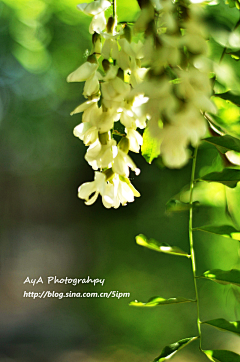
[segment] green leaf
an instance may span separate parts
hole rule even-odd
[[[191,206],[189,203],[185,203],[179,200],[175,199],[170,199],[166,204],[166,212],[167,214],[171,214],[173,212],[179,212],[186,211],[190,210]],[[194,208],[200,204],[199,201],[195,201],[194,203],[193,201],[192,207]]]
[[[215,94],[216,97],[219,97],[227,101],[230,101],[236,105],[240,107],[240,95],[237,95],[233,93],[230,91],[223,93]]]
[[[240,140],[236,138],[229,135],[225,135],[225,136],[214,137],[210,137],[203,140],[204,141],[214,145],[218,148],[221,153],[225,153],[230,150],[232,150],[236,152],[240,152]]]
[[[165,253],[170,254],[183,256],[190,257],[190,255],[176,246],[170,246],[169,244],[162,242],[157,241],[154,239],[147,239],[143,234],[139,234],[141,235],[136,236],[136,240],[137,244],[148,248],[156,251]]]
[[[134,301],[130,302],[129,306],[144,307],[153,307],[163,305],[171,304],[175,304],[191,302],[195,302],[195,300],[183,298],[181,297],[175,298],[171,298],[167,299],[157,296],[149,299],[149,301],[145,303],[137,301]]]
[[[228,331],[236,334],[240,336],[240,321],[228,321],[222,318],[218,318],[220,319],[216,319],[203,322],[205,324],[207,324],[215,327],[221,330]]]
[[[200,180],[211,182],[216,182],[221,183],[231,188],[234,188],[240,180],[240,170],[238,169],[226,168],[222,170],[224,171],[218,172],[213,172],[206,175],[200,178]]]
[[[146,161],[150,164],[152,163],[153,159],[158,157],[160,154],[160,140],[159,140],[155,138],[150,134],[149,127],[148,127],[144,130],[143,137],[143,144],[141,148],[141,152]]]
[[[228,6],[229,5],[230,8],[232,8],[236,7],[236,3],[235,0],[225,0],[225,2]]]
[[[236,230],[233,226],[229,225],[222,225],[218,226],[210,225],[205,225],[207,226],[203,226],[194,228],[192,229],[195,230],[202,231],[219,235],[224,236],[222,237],[232,238],[232,239],[240,241],[240,231]]]
[[[136,0],[114,0],[117,1],[117,12],[118,22],[135,22],[137,19],[139,15],[140,9],[138,4]]]
[[[231,55],[232,58],[237,61],[240,59],[240,51],[235,51],[237,52],[228,52],[227,54]]]
[[[207,271],[200,277],[205,278],[214,281],[220,284],[232,284],[237,286],[240,287],[240,270],[235,269],[229,270],[231,271],[226,271],[218,269],[214,269],[212,270]]]
[[[186,346],[190,343],[198,338],[199,337],[189,337],[191,338],[186,338],[179,341],[170,345],[165,347],[162,351],[160,355],[161,356],[156,357],[153,362],[162,362],[169,359],[175,355],[178,351]]]
[[[210,360],[214,362],[240,362],[240,355],[237,354],[231,351],[225,350],[202,350],[209,359]]]

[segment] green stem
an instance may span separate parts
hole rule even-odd
[[[116,26],[117,24],[117,0],[113,0],[113,17],[115,21]]]
[[[194,151],[192,169],[191,175],[190,192],[190,203],[189,224],[189,235],[190,251],[192,266],[192,270],[193,274],[195,291],[197,307],[197,325],[199,334],[200,342],[200,350],[202,349],[201,346],[201,323],[200,318],[199,303],[199,299],[197,286],[196,273],[196,267],[195,254],[193,240],[192,224],[193,216],[193,194],[195,174],[196,164],[197,154],[198,148],[196,147]]]

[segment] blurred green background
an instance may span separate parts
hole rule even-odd
[[[165,345],[197,334],[195,303],[145,309],[129,307],[128,303],[133,300],[147,301],[151,296],[195,298],[190,260],[158,253],[136,245],[135,236],[140,233],[188,250],[188,214],[184,212],[166,215],[165,203],[190,181],[191,163],[179,171],[161,168],[158,160],[149,166],[139,155],[131,155],[141,170],[140,176],[131,178],[142,196],[133,203],[116,210],[105,210],[100,199],[90,208],[77,198],[77,189],[80,184],[93,179],[93,172],[84,159],[85,147],[71,132],[81,120],[81,115],[69,116],[70,112],[83,101],[82,94],[83,83],[66,83],[66,76],[85,61],[84,55],[91,46],[91,38],[87,30],[91,19],[81,14],[76,8],[79,0],[3,0],[0,4],[0,145],[1,226],[0,257],[1,261],[0,362],[103,362],[122,361],[141,362],[154,360]],[[198,276],[206,270],[215,268],[228,269],[239,266],[239,241],[195,232]],[[235,289],[200,280],[199,284],[201,319],[225,318],[229,320],[240,318],[238,301],[240,296]],[[198,186],[194,197],[204,205],[194,212],[194,226],[225,221],[225,189],[215,184]],[[221,3],[208,9],[207,13],[212,27],[211,58],[218,61],[225,45],[222,37],[213,38],[217,28],[230,33],[240,12]],[[108,292],[112,290],[131,293],[130,298],[67,298],[60,300],[55,298],[37,299],[23,298],[23,291],[55,290],[61,292],[73,291]],[[33,287],[23,283],[27,276],[33,278],[52,276],[60,277],[80,277],[105,278],[104,286],[81,285],[74,286],[40,284]],[[240,352],[237,337],[203,326],[203,348],[208,349],[224,348]],[[215,147],[206,144],[200,148],[197,173],[203,174],[222,167]],[[222,63],[227,73],[215,87],[239,87],[239,64],[228,55]],[[220,99],[222,120],[239,137],[239,110]],[[198,350],[197,341],[174,357],[175,361],[201,362],[207,359]],[[118,1],[119,16],[135,14],[136,1]],[[228,191],[230,203],[234,204],[235,220],[239,220],[239,189]]]

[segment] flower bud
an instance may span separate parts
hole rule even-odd
[[[123,28],[123,36],[122,34],[121,38],[125,38],[129,43],[131,43],[132,37],[131,29],[126,23]]]
[[[105,72],[107,72],[109,70],[110,66],[110,62],[106,59],[105,58],[102,62],[102,65]]]
[[[119,143],[118,144],[118,148],[123,151],[123,152],[127,154],[129,150],[129,139],[126,137],[122,137]]]
[[[106,181],[107,181],[111,180],[114,176],[115,174],[112,169],[111,167],[110,169],[108,169],[102,172],[104,173],[106,177]]]
[[[98,134],[99,140],[102,145],[107,145],[107,144],[110,139],[109,134],[109,132],[107,132],[100,134],[100,133]]]
[[[120,67],[118,70],[117,77],[123,80],[124,82],[124,72]]]
[[[98,55],[98,58],[101,54],[102,46],[101,40],[101,38],[100,34],[99,34],[95,32],[92,36],[93,52],[94,53]]]
[[[113,33],[114,28],[115,24],[115,21],[113,17],[109,17],[107,24],[107,33]]]
[[[92,43],[94,46],[96,42],[100,39],[101,39],[101,38],[100,34],[99,34],[95,32],[94,32],[92,36]]]
[[[94,64],[94,63],[97,64],[97,59],[95,55],[96,54],[92,54],[88,56],[87,61],[88,62]]]

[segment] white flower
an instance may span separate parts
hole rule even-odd
[[[90,34],[94,34],[94,32],[95,32],[100,34],[102,30],[104,30],[106,27],[106,20],[104,12],[102,12],[93,17],[93,18],[89,26],[89,32]]]
[[[160,148],[163,161],[166,166],[170,168],[180,168],[184,166],[187,162],[189,157],[189,152],[186,147],[187,147],[187,136],[186,131],[184,127],[178,126],[168,125],[161,131],[162,141]]]
[[[80,186],[78,190],[78,197],[86,200],[85,203],[87,205],[91,205],[97,200],[99,193],[102,197],[102,201],[105,207],[108,208],[112,206],[113,202],[113,187],[112,185],[107,183],[105,174],[95,171],[94,181],[85,183]]]
[[[143,81],[145,76],[148,71],[148,69],[147,68],[139,67],[138,66],[136,61],[135,58],[131,58],[130,67],[130,77],[129,81],[130,83],[133,87],[134,88]]]
[[[146,112],[145,114],[143,105],[148,102],[148,98],[141,94],[128,101],[125,101],[124,105],[121,109],[121,114],[120,121],[126,128],[130,128],[134,129],[138,128],[143,129],[146,127]]]
[[[117,40],[114,38],[107,38],[104,43],[101,54],[104,59],[109,59],[111,56],[113,59],[117,59],[118,55],[118,47]]]
[[[77,5],[77,8],[81,11],[88,15],[92,15],[93,16],[97,15],[102,12],[108,9],[111,5],[112,4],[108,1],[106,0],[96,0],[90,3],[84,3]]]
[[[84,111],[90,107],[96,102],[100,99],[99,95],[98,97],[94,97],[94,98],[83,103],[74,109],[71,113],[71,115],[78,113],[84,112]]]
[[[89,27],[89,31],[92,35],[95,32],[99,33],[106,28],[106,21],[104,13],[104,11],[108,9],[111,5],[110,1],[104,0],[97,0],[90,3],[84,3],[77,5],[77,8],[81,11],[88,15],[92,15],[93,17],[92,21]]]
[[[136,130],[129,128],[126,129],[127,137],[129,140],[129,150],[136,153],[139,153],[140,147],[143,143],[143,139],[141,135]]]
[[[94,63],[91,63],[87,61],[88,62],[83,63],[80,67],[75,70],[75,71],[68,75],[67,80],[69,82],[80,82],[85,81],[92,77],[95,73],[98,67],[98,64]]]
[[[137,176],[140,172],[140,171],[135,164],[131,158],[123,151],[116,146],[113,146],[113,153],[114,161],[112,166],[113,172],[114,172],[122,176],[124,176],[128,177],[129,175],[129,168],[131,168],[135,173]]]
[[[112,182],[114,186],[113,207],[116,208],[120,206],[121,203],[123,206],[127,204],[127,202],[133,202],[134,200],[134,196],[139,198],[140,194],[136,189],[135,189],[131,183],[128,178],[120,176],[116,174],[115,173],[114,177],[111,182]]]
[[[87,205],[91,205],[97,200],[99,193],[102,197],[102,202],[105,207],[108,208],[114,207],[116,210],[121,204],[125,205],[129,202],[133,202],[135,197],[139,197],[140,193],[136,190],[128,179],[124,177],[114,174],[110,181],[108,181],[105,174],[97,171],[95,171],[94,181],[85,183],[80,186],[78,190],[78,197],[86,200],[85,203]]]
[[[102,145],[99,140],[98,138],[93,144],[91,144],[86,153],[85,158],[86,160],[91,166],[94,170],[100,169],[108,167],[112,167],[111,166],[113,162],[113,146],[117,145],[116,144],[116,141],[112,139],[108,141],[106,145]]]
[[[123,104],[124,99],[128,94],[129,93],[131,88],[129,84],[126,84],[123,80],[118,77],[115,77],[115,78],[108,81],[102,84],[102,90],[103,104],[108,108],[115,108],[116,110],[122,106]]]
[[[83,94],[85,98],[90,97],[92,95],[96,94],[99,90],[99,83],[98,78],[95,72],[91,77],[87,79],[85,83],[84,88]]]
[[[94,63],[89,62],[87,61],[78,68],[67,77],[67,81],[70,82],[79,82],[86,81],[84,87],[83,95],[87,98],[99,92],[99,84],[98,77],[96,73],[98,66],[98,64],[94,62]]]
[[[86,122],[84,123],[82,123],[75,127],[73,132],[74,136],[78,137],[79,138],[83,141],[86,146],[93,144],[98,138],[98,132],[96,127],[93,126],[92,127],[90,123]]]

